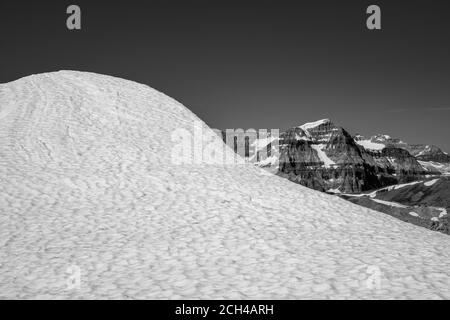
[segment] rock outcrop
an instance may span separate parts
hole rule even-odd
[[[439,147],[432,145],[414,144],[416,145],[409,145],[409,149],[411,154],[415,156],[418,160],[425,161],[429,161],[441,163],[450,163],[450,155],[447,153],[442,151]]]
[[[418,160],[423,161],[429,161],[441,163],[450,163],[450,155],[442,150],[438,147],[434,145],[418,144],[409,144],[397,138],[393,138],[387,135],[379,134],[373,136],[368,139],[361,135],[355,135],[355,139],[359,144],[363,146],[367,149],[372,149],[379,150],[386,147],[396,148],[400,148],[406,150],[413,156]]]
[[[323,191],[333,190],[350,193],[359,192],[379,187],[384,184],[377,177],[376,161],[363,149],[359,147],[348,132],[344,129],[335,125],[330,120],[326,119],[313,123],[309,123],[299,127],[289,129],[281,134],[280,152],[279,175],[311,188]]]
[[[417,180],[428,172],[424,169],[415,157],[413,157],[407,150],[397,147],[389,146],[379,151],[367,150],[367,151],[374,159],[377,163],[378,167],[383,169],[384,172],[397,178],[397,183],[402,183]]]

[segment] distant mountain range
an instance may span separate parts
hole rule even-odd
[[[421,161],[430,161],[444,163],[450,163],[450,155],[442,150],[438,147],[434,145],[416,144],[410,144],[406,143],[399,139],[394,139],[387,135],[378,134],[380,135],[375,135],[368,139],[361,135],[357,135],[354,137],[357,143],[363,146],[367,149],[372,149],[379,150],[388,147],[394,147],[401,148],[406,150],[417,159]]]
[[[384,134],[380,134],[367,138],[358,134],[353,136],[342,127],[336,125],[328,119],[324,119],[288,129],[280,133],[278,137],[265,135],[253,141],[246,140],[243,132],[238,133],[234,141],[235,151],[243,147],[246,151],[245,155],[259,166],[273,173],[313,189],[339,195],[354,202],[392,215],[392,206],[387,205],[388,210],[379,202],[367,200],[364,194],[374,190],[389,190],[389,187],[427,181],[444,176],[450,175],[450,156],[435,145],[411,144]],[[408,214],[406,206],[397,217],[406,214],[407,221],[448,233],[448,223],[439,227],[439,214],[418,214],[424,210],[415,209],[417,216]],[[445,211],[448,207],[439,203],[439,197],[423,202],[422,198],[414,202],[414,206],[421,205],[426,208],[437,207]],[[450,199],[450,183],[445,179],[446,183],[439,183],[440,188],[439,193],[440,197]],[[226,141],[233,137],[223,132],[221,137]],[[409,207],[410,196],[404,199]],[[440,211],[424,209],[435,213]],[[354,197],[354,195],[364,195],[361,197]]]
[[[391,185],[413,181],[436,175],[446,174],[450,173],[450,156],[439,148],[432,145],[409,144],[386,135],[377,135],[368,139],[360,135],[353,136],[343,128],[336,125],[328,119],[323,119],[296,127],[290,128],[280,133],[275,149],[273,145],[274,139],[263,138],[257,137],[256,141],[245,144],[244,137],[243,133],[238,134],[235,144],[243,144],[249,149],[246,154],[251,158],[257,157],[256,164],[297,183],[317,190],[338,193],[359,193]],[[270,150],[268,158],[263,156],[266,150]],[[226,140],[225,131],[222,137]]]

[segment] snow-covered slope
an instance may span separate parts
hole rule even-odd
[[[65,71],[28,77],[0,86],[0,298],[351,298],[450,298],[450,240],[448,236],[410,225],[383,214],[360,207],[333,196],[311,190],[276,176],[260,174],[261,169],[252,165],[174,164],[171,138],[174,131],[193,132],[192,123],[198,120],[189,110],[172,99],[146,86],[108,76]],[[74,269],[80,271],[80,286],[73,286]]]

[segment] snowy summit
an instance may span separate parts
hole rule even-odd
[[[328,123],[331,121],[328,119],[322,119],[317,121],[306,123],[300,126],[300,128],[306,131],[309,129],[315,128],[326,123]]]
[[[445,235],[408,224],[381,213],[369,210],[333,196],[314,191],[277,176],[261,174],[261,169],[252,165],[172,164],[171,132],[181,128],[192,132],[192,123],[200,120],[180,103],[147,86],[109,76],[70,71],[29,76],[0,86],[0,298],[49,298],[218,299],[367,298],[450,298],[450,238]]]

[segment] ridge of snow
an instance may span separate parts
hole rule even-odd
[[[298,126],[302,129],[306,131],[309,129],[311,129],[323,124],[330,122],[330,120],[328,119],[322,119],[317,121],[316,121],[303,124],[304,125]]]
[[[170,160],[179,142],[195,133],[193,125],[199,118],[177,101],[147,86],[115,77],[72,71],[36,75],[0,85],[0,179],[0,299],[284,299],[357,298],[361,299],[450,297],[450,288],[445,280],[449,277],[450,240],[448,236],[406,223],[385,214],[355,205],[338,197],[309,189],[277,176],[260,174],[263,170],[251,164],[177,164]],[[380,268],[382,290],[375,290],[366,285],[369,265]],[[203,129],[214,138],[213,151],[235,154],[205,124]],[[74,289],[68,286],[71,270],[81,273],[81,287]]]
[[[301,136],[298,134],[296,134],[295,137],[296,140],[301,141],[308,141],[311,139],[305,136]]]
[[[435,179],[430,181],[424,182],[424,185],[428,187],[433,186],[438,180],[439,182],[439,179]]]
[[[408,186],[412,186],[424,182],[422,181],[414,181],[412,182],[406,183],[390,186],[382,189],[387,189],[388,191],[393,190],[395,190],[403,188]]]

